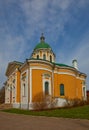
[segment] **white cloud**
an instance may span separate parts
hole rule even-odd
[[[71,53],[68,53],[67,56],[64,56],[64,54],[62,54],[63,62],[64,62],[69,65],[72,65],[72,61],[73,59],[77,59],[78,63],[78,65],[79,71],[87,74],[87,82],[88,86],[87,86],[89,90],[89,70],[88,72],[89,68],[89,31],[85,33],[83,37],[81,37],[80,42],[79,40],[77,44],[76,42],[76,47],[72,49]]]
[[[5,38],[4,36],[5,39],[2,40],[2,44],[0,50],[0,64],[1,62],[0,67],[0,87],[1,87],[3,82],[5,82],[5,78],[6,80],[5,75],[6,68],[9,62],[16,60],[18,61],[19,60],[20,61],[25,60],[24,53],[24,51],[27,51],[24,49],[27,49],[24,38],[22,37],[11,37],[11,36],[7,34]]]
[[[73,22],[74,18],[75,19],[72,15],[72,11],[75,10],[79,10],[77,9],[86,7],[89,2],[88,0],[74,0],[50,0],[52,1],[47,0],[41,1],[43,0],[20,0],[16,1],[8,0],[1,0],[0,2],[3,9],[3,11],[2,10],[0,11],[2,14],[4,18],[4,21],[1,22],[0,27],[0,46],[1,44],[0,51],[0,62],[2,65],[0,64],[1,73],[0,78],[0,80],[4,81],[4,75],[6,67],[9,61],[16,60],[25,59],[25,57],[28,58],[25,53],[28,48],[27,44],[28,45],[27,41],[28,39],[30,41],[29,46],[29,50],[31,47],[33,43],[34,45],[34,41],[35,35],[37,39],[37,36],[44,31],[47,36],[48,42],[50,43],[52,42],[55,47],[57,43],[60,36],[66,37],[65,29],[65,25],[69,22]],[[81,47],[80,49],[78,46],[78,50],[73,50],[72,56],[68,57],[70,61],[71,58],[78,57],[79,61],[81,64],[82,66],[82,60],[79,59],[85,59],[84,66],[88,67],[88,59],[86,62],[86,56],[85,52],[87,51],[88,45],[88,39],[86,47],[83,46],[83,43]],[[14,35],[11,34],[16,30],[17,33],[18,23],[23,26],[23,32],[19,32],[21,31],[19,30],[18,34]],[[19,7],[21,12],[16,11],[18,10],[13,10],[13,8],[10,9],[12,9],[12,12],[8,11],[10,6],[11,7],[12,7],[12,4]],[[65,59],[65,53],[64,55],[62,51],[61,53],[61,57],[65,63],[69,63],[71,62]],[[3,8],[7,8],[7,12],[5,12],[5,13],[9,12],[8,18],[10,21],[10,23],[6,22],[9,21],[4,17],[7,15],[2,12],[6,9]],[[19,16],[21,17],[22,15],[23,19],[20,19]],[[58,45],[59,49],[60,49],[60,44]],[[15,12],[15,14],[11,13],[14,12]],[[24,20],[24,22],[21,21]],[[84,53],[84,54],[82,53],[83,51]],[[24,23],[25,25],[22,24]],[[82,42],[84,43],[85,41]],[[77,5],[76,3],[77,1]],[[50,39],[49,37],[50,35]],[[3,80],[2,78],[3,76]]]

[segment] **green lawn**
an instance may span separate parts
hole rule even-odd
[[[5,112],[13,113],[22,114],[29,115],[40,116],[55,117],[60,117],[69,118],[73,118],[88,119],[89,121],[89,105],[84,106],[71,108],[65,108],[52,110],[38,111],[32,111],[26,110],[16,109],[2,110]]]

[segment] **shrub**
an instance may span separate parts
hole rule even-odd
[[[43,93],[38,93],[40,94],[37,94],[34,98],[33,102],[32,107],[34,110],[41,110],[48,109],[56,107],[57,102],[52,96],[48,95],[43,95]]]
[[[0,90],[0,104],[4,103],[5,101],[5,87],[2,87]]]
[[[65,97],[66,101],[65,107],[71,107],[82,106],[88,104],[89,104],[89,100],[85,101],[86,100],[77,99],[79,98],[71,99],[66,98]]]

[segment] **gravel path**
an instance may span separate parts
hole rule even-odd
[[[21,115],[8,113],[2,112],[0,110],[0,130],[89,130],[89,120],[72,119],[63,118],[47,117],[41,117],[35,116],[25,115]]]

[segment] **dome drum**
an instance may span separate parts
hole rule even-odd
[[[40,39],[41,40],[40,43],[38,43],[34,49],[32,54],[31,57],[31,58],[40,59],[47,60],[51,62],[55,62],[55,55],[52,49],[49,44],[44,41],[45,40],[45,36],[44,38],[43,33]]]

